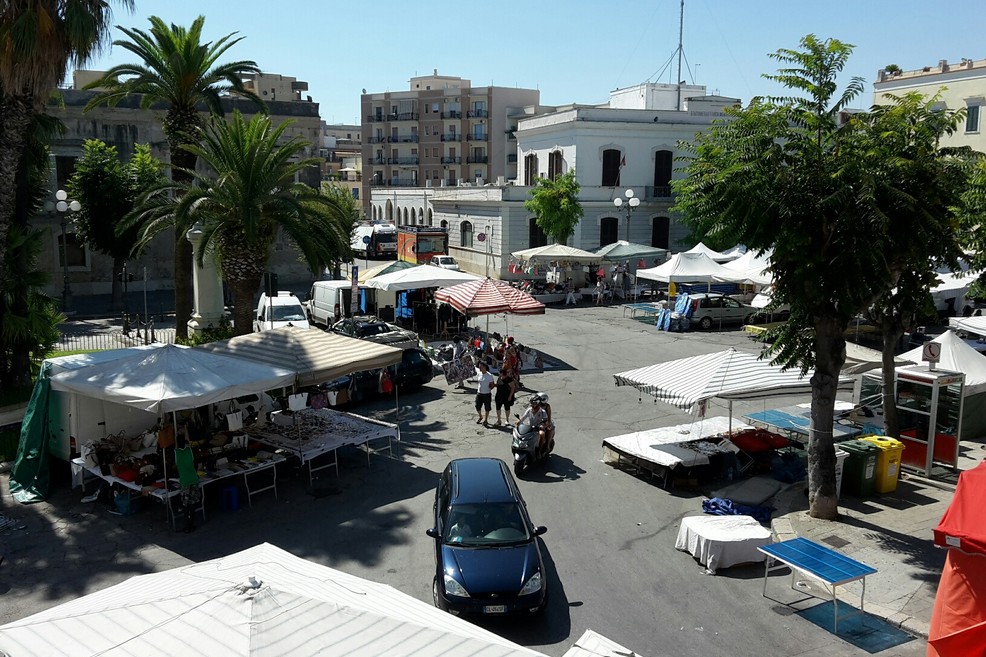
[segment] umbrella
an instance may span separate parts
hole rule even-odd
[[[502,281],[488,278],[484,280],[467,282],[442,289],[435,293],[436,301],[449,304],[459,312],[470,317],[500,313],[507,313],[523,315],[544,314],[545,306],[530,295]]]
[[[650,260],[658,259],[663,261],[667,258],[668,250],[657,247],[653,247],[621,240],[603,247],[596,251],[596,254],[600,259],[608,261],[616,261],[645,259]]]
[[[528,261],[536,260],[544,262],[553,261],[585,263],[598,262],[600,258],[597,254],[577,248],[559,244],[553,244],[546,246],[512,252],[512,257]]]
[[[444,655],[515,657],[541,655],[392,588],[308,561],[270,544],[262,544],[231,555],[154,574],[144,575],[0,627],[0,653],[20,656],[109,657],[199,655],[220,657],[331,656],[364,657],[386,655],[390,657]]]

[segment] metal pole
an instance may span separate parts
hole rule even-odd
[[[60,213],[60,220],[62,236],[61,245],[61,256],[63,267],[63,277],[62,308],[63,312],[68,312],[71,304],[71,293],[69,271],[67,259],[67,221],[65,213]]]

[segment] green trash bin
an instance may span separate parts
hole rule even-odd
[[[874,491],[877,461],[880,451],[876,445],[860,440],[852,440],[838,444],[839,448],[849,453],[844,464],[842,490],[846,493],[855,497],[862,498],[871,496]]]

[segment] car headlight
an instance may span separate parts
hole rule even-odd
[[[444,576],[444,586],[446,594],[461,597],[470,597],[468,592],[466,590],[456,579],[446,573]]]
[[[518,595],[528,595],[539,591],[542,587],[542,574],[539,572],[533,575],[524,585]]]

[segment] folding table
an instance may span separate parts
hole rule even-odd
[[[824,546],[801,537],[757,548],[766,555],[763,595],[765,598],[769,572],[786,566],[792,570],[791,588],[794,588],[795,573],[800,573],[818,581],[831,588],[834,611],[834,632],[838,634],[838,621],[839,617],[837,593],[838,586],[861,580],[862,588],[859,613],[863,613],[863,608],[865,593],[865,577],[878,571],[873,568]],[[773,561],[781,564],[772,566]]]

